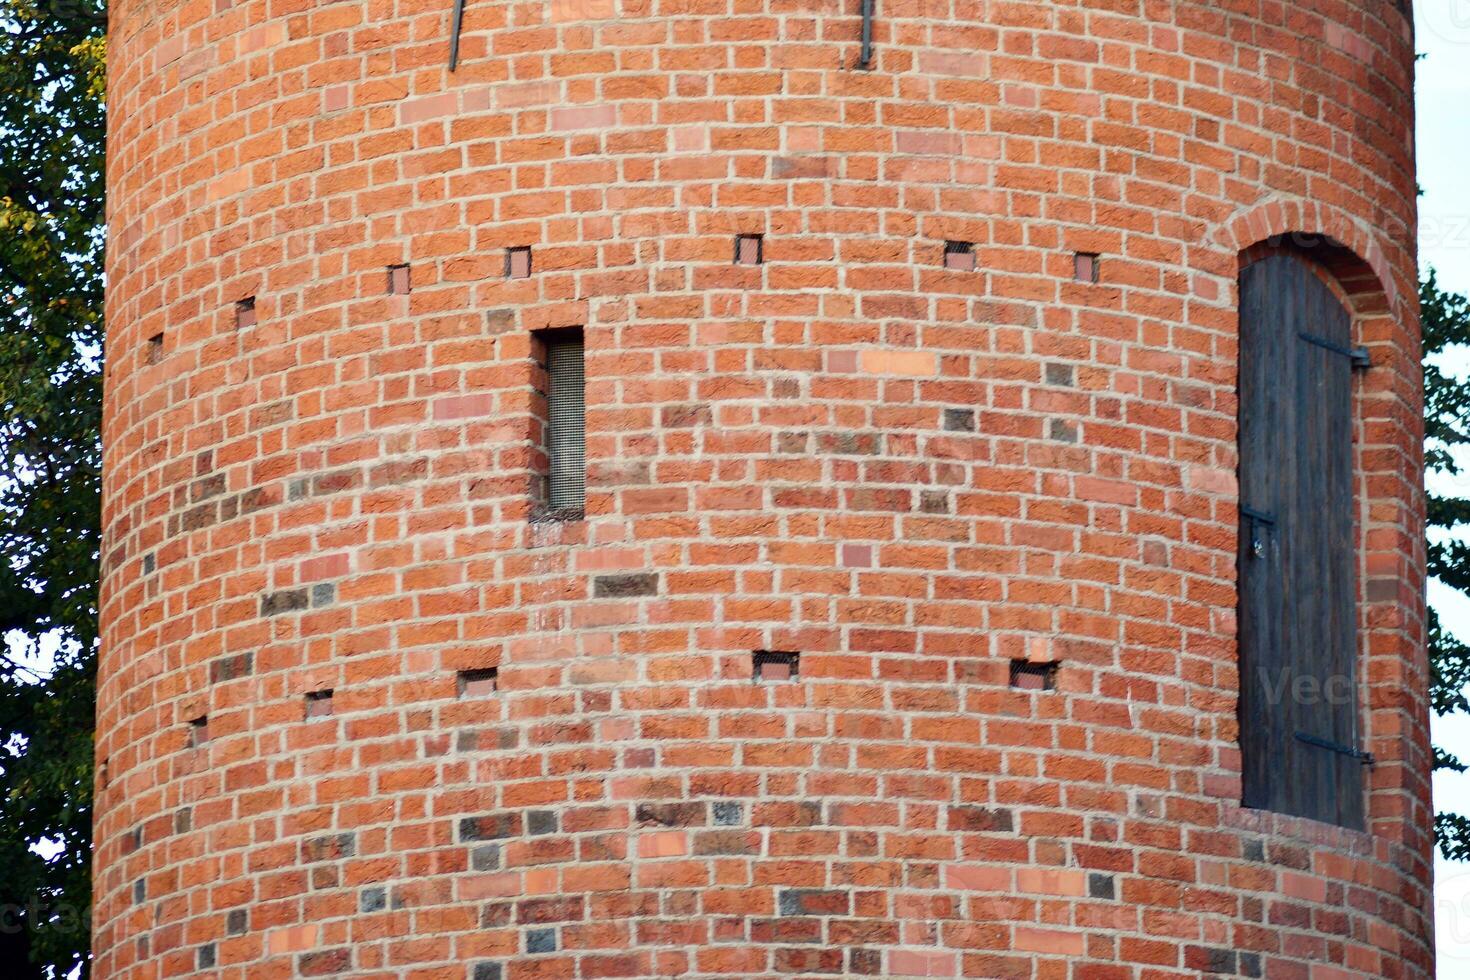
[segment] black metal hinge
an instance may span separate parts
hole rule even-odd
[[[1366,765],[1372,766],[1375,760],[1372,754],[1358,749],[1352,748],[1330,740],[1321,738],[1298,730],[1295,734],[1295,740],[1357,759]]]
[[[861,0],[861,14],[862,18],[860,55],[857,68],[861,70],[870,70],[872,66],[873,45],[872,40],[873,19],[874,17],[876,0]]]
[[[449,62],[449,71],[456,71],[459,58],[459,51],[465,0],[455,0],[451,32],[451,40]]]
[[[1298,337],[1310,343],[1349,358],[1353,367],[1357,369],[1368,369],[1371,365],[1370,357],[1366,347],[1348,348],[1322,337],[1301,330]]]

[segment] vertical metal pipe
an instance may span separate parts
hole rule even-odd
[[[449,61],[449,70],[452,72],[456,70],[459,58],[459,48],[465,0],[455,0],[452,23],[451,43]]]
[[[872,33],[874,10],[876,0],[862,0],[861,12],[862,18],[861,52],[858,68],[864,70],[870,70],[873,52],[872,39]]]

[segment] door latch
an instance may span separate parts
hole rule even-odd
[[[1263,556],[1266,549],[1267,537],[1276,524],[1276,518],[1271,514],[1242,506],[1238,509],[1248,523],[1249,545],[1251,556],[1258,558]]]

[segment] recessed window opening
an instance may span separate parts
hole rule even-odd
[[[753,679],[758,683],[781,682],[797,680],[799,670],[799,654],[794,652],[758,651],[752,655]]]
[[[758,265],[763,264],[763,236],[758,234],[741,234],[736,236],[735,243],[734,263],[738,265]]]
[[[505,277],[512,279],[520,279],[530,277],[532,270],[532,248],[528,246],[517,246],[506,249],[505,266]]]
[[[957,271],[973,271],[976,267],[976,257],[973,242],[950,240],[945,242],[944,249],[944,265],[946,269]]]
[[[458,673],[458,697],[465,698],[484,697],[494,694],[498,691],[498,669],[493,667],[464,670]]]

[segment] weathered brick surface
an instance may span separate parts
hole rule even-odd
[[[1159,978],[1217,973],[1279,977],[1429,977],[1428,834],[1409,26],[1396,4],[1374,0],[979,0],[966,6],[879,2],[874,71],[856,71],[857,4],[468,2],[460,71],[445,72],[451,2],[117,0],[112,5],[105,578],[97,743],[95,970],[99,978],[365,976],[424,979],[790,975]],[[1364,729],[1372,752],[1370,833],[1352,833],[1240,809],[1234,637],[1236,274],[1242,252],[1290,231],[1325,236],[1296,242],[1338,274],[1375,367],[1358,380]],[[586,520],[538,520],[534,329],[585,327],[589,434]],[[797,675],[753,682],[752,651],[799,651]],[[1057,664],[1053,690],[1013,690],[1010,660]],[[763,265],[733,264],[735,234],[762,234]],[[945,241],[974,242],[975,271],[944,268]],[[505,248],[533,246],[532,275],[506,280]],[[1101,254],[1099,282],[1077,281],[1074,252]],[[494,668],[496,682],[462,695],[459,673]],[[410,292],[391,291],[387,269],[406,263]],[[326,690],[332,713],[309,715],[306,697]]]

